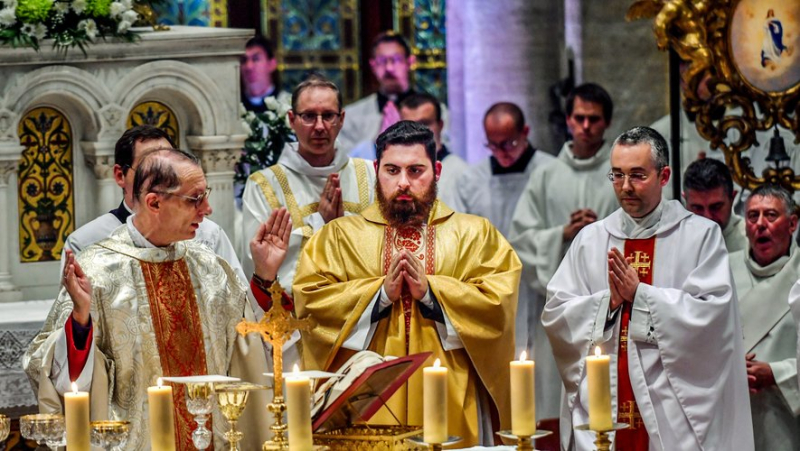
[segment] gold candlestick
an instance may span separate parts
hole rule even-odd
[[[502,430],[495,433],[499,436],[506,439],[517,441],[517,450],[522,451],[536,451],[532,443],[537,439],[551,435],[553,431],[545,430],[537,430],[533,435],[527,436],[518,436],[513,434],[511,430]]]
[[[444,446],[447,446],[455,444],[461,441],[461,437],[457,436],[448,436],[447,440],[441,443],[428,443],[424,441],[424,437],[420,436],[416,436],[405,439],[412,443],[416,446],[421,446],[429,449],[432,451],[442,451]]]
[[[611,429],[605,430],[592,430],[598,435],[594,442],[597,451],[610,451],[611,446],[611,442],[609,438],[609,433],[611,432],[628,428],[630,424],[624,423],[613,423]],[[588,424],[584,424],[575,427],[575,430],[591,430]]]
[[[259,322],[241,321],[236,327],[237,332],[243,336],[252,333],[259,333],[263,341],[270,343],[272,349],[274,374],[273,401],[266,407],[275,417],[272,427],[273,438],[263,444],[263,451],[288,449],[288,440],[286,436],[287,425],[283,421],[283,414],[286,409],[283,397],[283,358],[282,347],[288,341],[295,330],[302,330],[307,331],[314,327],[314,322],[310,317],[300,320],[293,317],[291,313],[282,307],[283,288],[277,279],[269,289],[272,301],[272,305]]]

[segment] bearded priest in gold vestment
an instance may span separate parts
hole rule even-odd
[[[265,383],[266,357],[258,336],[240,337],[234,327],[243,318],[253,321],[253,312],[246,298],[246,287],[239,281],[230,265],[206,246],[191,239],[205,216],[211,213],[205,176],[195,156],[173,149],[163,149],[144,155],[135,171],[133,187],[135,213],[108,238],[88,247],[76,258],[68,250],[63,285],[41,332],[32,342],[22,362],[37,392],[42,412],[63,412],[61,398],[74,381],[81,391],[91,391],[91,420],[130,420],[131,426],[126,450],[150,449],[147,388],[156,384],[158,377],[214,374],[235,376],[251,382]],[[244,449],[258,449],[267,436],[266,392],[253,392],[239,428],[245,432]],[[185,404],[183,385],[173,385],[176,450],[192,450],[191,433],[195,426]],[[206,425],[215,432],[214,447],[225,448],[221,433],[227,429],[225,419],[214,409],[211,421]]]
[[[464,438],[459,447],[493,443],[493,429],[510,426],[509,363],[514,357],[514,323],[521,263],[503,236],[484,218],[456,213],[436,198],[436,184],[442,165],[436,161],[433,134],[424,125],[402,120],[380,135],[377,142],[377,202],[358,215],[333,220],[310,239],[301,256],[293,289],[298,317],[312,316],[318,326],[302,336],[306,369],[334,370],[355,352],[366,348],[385,356],[402,356],[429,351],[433,353],[425,365],[430,366],[437,357],[449,369],[447,406],[449,434]],[[404,425],[422,425],[422,375],[420,370],[386,404]],[[393,418],[384,408],[373,418],[372,423],[396,424]]]

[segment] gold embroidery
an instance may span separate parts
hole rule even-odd
[[[293,224],[293,229],[297,229],[303,225],[303,216],[297,203],[288,181],[286,174],[281,166],[276,164],[269,168],[274,174],[284,194],[287,210],[289,211]]]
[[[651,261],[650,256],[646,253],[638,250],[634,252],[634,261],[630,263],[630,266],[634,268],[637,272],[640,278],[647,276],[651,268]]]
[[[630,425],[630,430],[634,430],[644,426],[641,416],[636,405],[635,401],[626,401],[619,409],[617,422],[626,423]]]
[[[359,203],[356,205],[351,204],[350,209],[348,209],[348,203],[345,203],[345,208],[354,213],[359,213],[368,207],[370,203],[369,198],[369,193],[370,189],[368,181],[367,172],[366,161],[359,159],[354,159],[356,176],[358,185],[359,195]]]
[[[250,178],[261,188],[264,195],[268,203],[273,210],[280,208],[280,204],[271,185],[263,173],[259,171],[251,175]]]

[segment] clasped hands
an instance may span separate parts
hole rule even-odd
[[[632,302],[639,284],[640,283],[637,272],[630,264],[633,260],[630,257],[626,259],[622,253],[615,247],[608,252],[608,280],[610,292],[610,311],[614,310],[624,302]]]
[[[394,302],[400,299],[404,286],[414,300],[420,300],[424,297],[428,290],[428,282],[425,274],[423,264],[409,251],[405,249],[395,254],[392,259],[384,281],[383,289],[390,301]]]
[[[334,219],[344,216],[344,203],[342,199],[342,194],[339,177],[339,173],[333,173],[328,176],[326,184],[321,194],[318,207],[318,211],[326,224]]]
[[[754,394],[777,384],[771,367],[768,362],[759,361],[755,360],[755,353],[748,353],[746,356],[746,368],[748,384],[750,392]]]

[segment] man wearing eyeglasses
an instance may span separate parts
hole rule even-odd
[[[586,357],[593,354],[596,347],[611,357],[611,388],[612,420],[629,426],[613,436],[617,450],[754,450],[754,444],[739,310],[722,233],[715,223],[686,211],[678,200],[662,201],[662,189],[670,179],[667,145],[662,136],[648,127],[635,127],[619,136],[612,147],[609,178],[621,208],[604,219],[587,226],[577,235],[547,288],[548,297],[542,317],[565,388],[560,426],[563,449],[593,450],[594,432],[572,430],[575,426],[588,423],[589,404]]]
[[[243,229],[245,237],[253,236],[261,224],[277,209],[285,207],[291,215],[292,231],[285,260],[276,273],[269,273],[266,278],[256,278],[265,292],[276,278],[290,296],[298,257],[303,246],[315,232],[334,219],[350,214],[358,214],[373,202],[375,177],[373,165],[362,159],[351,158],[336,145],[336,139],[345,121],[345,112],[341,110],[341,94],[335,84],[318,75],[313,75],[296,87],[292,96],[292,108],[287,114],[299,142],[287,144],[276,165],[252,174],[246,184],[243,196]],[[247,274],[253,273],[253,260],[249,250],[244,249],[244,267]],[[287,347],[284,354],[285,360],[291,361],[299,357]],[[299,340],[299,333],[294,337]]]
[[[268,369],[263,347],[258,336],[241,337],[234,328],[243,319],[256,319],[247,298],[246,285],[238,279],[230,265],[206,246],[192,239],[210,209],[206,179],[197,157],[169,148],[152,151],[139,158],[131,194],[135,214],[105,239],[85,249],[78,257],[67,251],[62,288],[40,333],[33,340],[22,362],[37,390],[41,411],[62,412],[62,397],[74,382],[79,390],[91,392],[91,418],[125,420],[132,424],[126,449],[148,449],[150,442],[147,412],[147,387],[155,385],[158,377],[228,375],[255,382],[264,381],[263,372]],[[191,433],[195,426],[185,404],[184,386],[173,387],[175,449],[194,449]],[[288,239],[288,216],[279,211],[265,224],[251,244],[261,272],[267,267],[274,249],[263,242],[267,231],[282,233],[279,242]],[[268,420],[255,410],[244,418],[248,432],[244,449],[257,449],[267,436]],[[225,444],[220,434],[208,438],[220,450]],[[267,399],[266,393],[253,393],[261,399],[251,401],[263,406]],[[215,425],[224,423],[221,413],[212,414]]]
[[[349,119],[343,127],[339,138],[341,147],[352,156],[371,160],[375,160],[375,141],[378,135],[395,123],[401,120],[400,105],[405,98],[415,93],[410,84],[410,75],[415,58],[407,41],[393,30],[379,34],[373,41],[370,67],[379,84],[378,92],[367,96],[345,107]],[[447,131],[447,109],[443,108],[443,128]]]
[[[76,255],[89,246],[110,236],[113,231],[126,222],[128,217],[132,215],[134,175],[142,155],[154,149],[173,148],[173,143],[165,131],[150,125],[140,125],[129,129],[118,139],[115,148],[114,180],[123,191],[123,199],[118,207],[75,230],[67,238],[61,255],[61,272],[63,272],[66,259],[66,251],[69,250]],[[233,246],[223,229],[208,217],[197,224],[195,239],[207,246],[229,263],[243,283],[247,283],[248,279],[243,271]]]
[[[487,141],[484,146],[492,153],[489,158],[472,166],[463,173],[457,183],[457,197],[453,209],[459,212],[473,214],[485,217],[507,238],[512,216],[522,192],[535,168],[553,160],[552,155],[534,148],[528,141],[529,127],[526,123],[522,110],[514,103],[502,102],[490,106],[484,117],[483,124]]]
[[[547,337],[543,329],[538,325],[546,296],[546,287],[574,238],[583,227],[605,217],[618,208],[613,188],[606,179],[608,170],[611,145],[603,136],[612,121],[613,103],[607,92],[599,85],[589,83],[577,87],[568,95],[566,103],[567,123],[572,139],[565,143],[556,160],[535,169],[520,198],[511,222],[509,240],[523,263],[526,276],[522,278],[516,335],[518,353],[521,349],[536,350],[537,412],[546,418],[559,416],[561,382]]]

